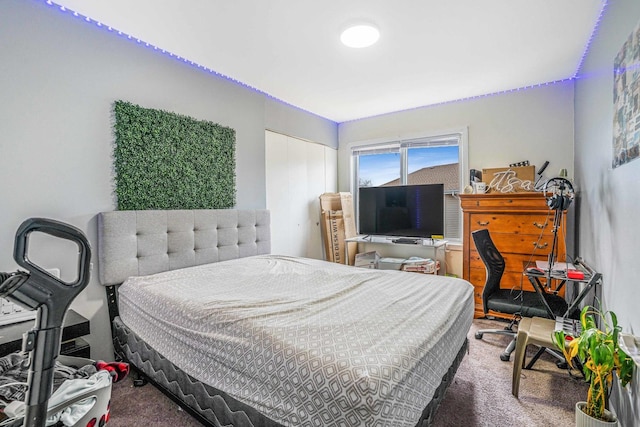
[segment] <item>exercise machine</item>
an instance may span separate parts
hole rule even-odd
[[[16,233],[13,256],[16,263],[27,271],[18,270],[10,273],[0,272],[0,296],[31,310],[37,310],[34,328],[24,334],[22,351],[29,352],[28,385],[25,402],[26,410],[22,426],[30,427],[44,427],[46,422],[48,402],[52,393],[55,363],[59,355],[64,317],[72,301],[87,285],[90,279],[91,248],[86,236],[76,227],[54,220],[42,218],[30,218],[21,224]],[[41,232],[57,238],[68,240],[78,245],[78,261],[75,281],[67,282],[54,276],[28,258],[29,236],[34,232]]]

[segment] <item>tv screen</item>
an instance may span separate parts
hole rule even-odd
[[[360,187],[359,192],[359,234],[413,237],[430,237],[434,235],[444,235],[444,184],[427,184],[387,187]]]

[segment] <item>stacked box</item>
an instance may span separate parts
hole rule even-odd
[[[322,223],[323,243],[325,251],[325,259],[333,262],[351,265],[355,264],[355,255],[357,251],[357,243],[353,242],[348,243],[349,260],[345,260],[345,239],[356,237],[355,214],[353,208],[353,202],[351,194],[347,192],[341,192],[339,193],[325,193],[320,196],[320,202]]]
[[[384,270],[400,270],[405,262],[405,259],[399,258],[386,257],[380,259],[378,263],[379,269]]]
[[[333,262],[345,264],[345,250],[344,246],[345,242],[344,229],[344,223],[343,212],[339,210],[326,210],[322,212],[323,238],[323,243],[325,250],[325,254],[326,260]]]
[[[402,266],[403,271],[424,273],[427,274],[437,274],[440,267],[439,261],[429,259],[413,260],[409,259],[404,262]]]
[[[377,269],[380,258],[380,255],[375,251],[370,251],[370,252],[355,254],[355,266],[360,267],[373,269]]]

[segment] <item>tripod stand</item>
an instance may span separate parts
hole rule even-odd
[[[543,191],[549,208],[554,210],[553,235],[553,242],[548,257],[547,286],[550,286],[551,282],[552,271],[558,256],[558,231],[562,223],[564,211],[568,209],[574,198],[574,190],[570,181],[564,178],[557,177],[549,179],[545,184]]]

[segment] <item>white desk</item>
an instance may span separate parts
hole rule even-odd
[[[395,257],[402,258],[417,257],[430,258],[440,262],[440,266],[439,275],[446,275],[445,251],[447,242],[448,241],[428,238],[416,238],[417,243],[394,243],[393,241],[400,238],[396,236],[358,236],[344,240],[346,243],[351,242],[357,243],[357,253],[373,251],[377,251],[381,257]],[[348,248],[349,244],[345,244],[345,258],[349,260]]]

